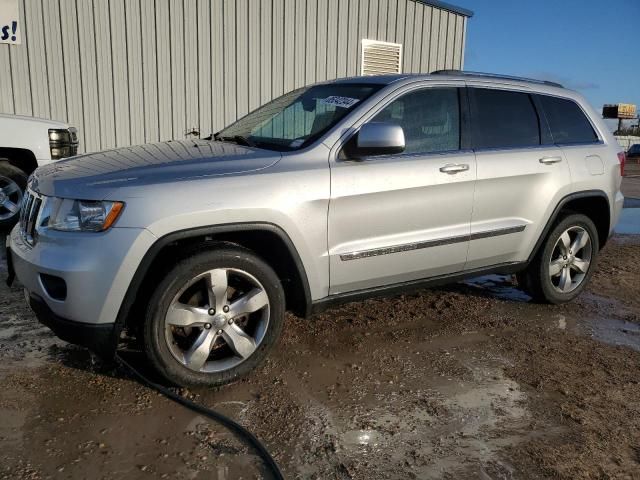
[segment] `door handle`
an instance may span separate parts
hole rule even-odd
[[[467,164],[447,164],[439,169],[441,173],[454,174],[469,170],[469,165]]]
[[[540,163],[549,165],[550,164],[558,163],[562,161],[562,158],[559,156],[551,156],[547,157],[543,157],[539,159]]]

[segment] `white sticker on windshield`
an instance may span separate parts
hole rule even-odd
[[[303,139],[295,139],[288,145],[292,148],[296,148],[300,146],[304,143],[305,140]]]
[[[338,107],[345,108],[349,108],[359,102],[359,99],[347,97],[337,96],[329,96],[321,101],[330,105],[334,105]]]

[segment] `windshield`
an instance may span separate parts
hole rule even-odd
[[[356,107],[361,102],[380,89],[382,85],[362,84],[326,84],[302,88],[291,92],[280,97],[254,111],[215,135],[216,140],[232,141],[246,145],[281,151],[297,150],[308,145],[327,131]]]

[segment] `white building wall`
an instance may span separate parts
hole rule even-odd
[[[463,67],[466,16],[416,0],[20,0],[20,17],[24,19],[21,45],[0,44],[0,112],[63,120],[80,129],[80,151],[93,151],[148,142],[183,138],[195,130],[205,137],[267,101],[297,87],[318,81],[359,74],[361,40],[365,38],[403,44],[403,72],[420,72]]]

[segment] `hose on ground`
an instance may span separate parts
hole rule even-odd
[[[217,422],[218,422],[245,439],[255,450],[259,455],[276,480],[283,480],[283,476],[276,462],[269,452],[259,439],[252,433],[244,427],[230,418],[214,410],[205,407],[178,395],[165,387],[150,380],[137,370],[116,352],[115,360],[143,384],[179,404],[193,411]]]

